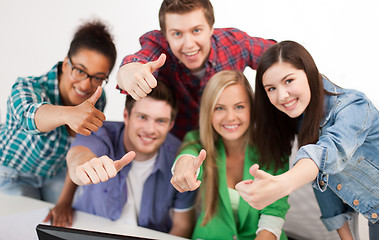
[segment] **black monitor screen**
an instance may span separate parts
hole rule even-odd
[[[70,228],[50,226],[50,225],[39,224],[36,228],[37,233],[39,240],[108,240],[112,239],[129,240],[153,240],[149,238],[130,236],[120,235],[108,233],[85,230]]]

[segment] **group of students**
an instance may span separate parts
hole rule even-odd
[[[342,239],[353,239],[347,221],[353,211],[363,214],[369,221],[370,240],[379,235],[379,159],[379,114],[373,103],[361,92],[338,87],[319,72],[311,56],[304,47],[293,41],[277,42],[250,36],[235,28],[214,29],[213,8],[209,0],[163,0],[159,13],[160,30],[148,32],[140,38],[141,50],[124,58],[117,74],[118,87],[126,96],[123,122],[105,121],[104,109],[106,101],[105,94],[102,90],[115,63],[116,49],[107,27],[99,21],[92,21],[80,26],[72,41],[66,58],[45,75],[17,79],[7,103],[6,121],[0,128],[0,190],[5,193],[28,196],[56,203],[45,220],[57,226],[72,225],[73,208],[123,222],[194,239],[287,239],[283,226],[289,205],[287,201],[288,195],[299,187],[311,182],[322,213],[322,220],[329,231],[336,230]],[[256,70],[255,94],[242,71],[248,66]],[[289,167],[289,157],[296,138],[299,144],[295,162]]]

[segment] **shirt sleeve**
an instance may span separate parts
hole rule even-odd
[[[45,134],[37,129],[35,122],[35,115],[38,108],[44,104],[50,104],[47,98],[47,95],[44,89],[39,85],[33,85],[32,82],[27,81],[29,78],[19,78],[13,86],[11,94],[8,100],[8,108],[10,111],[13,118],[20,124],[21,128],[30,134]]]
[[[246,55],[250,57],[249,64],[249,66],[253,69],[257,69],[258,64],[261,57],[266,50],[270,47],[276,43],[276,41],[271,39],[267,39],[256,37],[249,36],[247,33],[243,32],[241,34],[243,33],[243,38],[245,45],[244,51],[247,51],[246,54],[242,53],[242,55]]]
[[[258,224],[258,231],[257,229],[256,234],[257,236],[259,232],[263,230],[265,230],[269,231],[275,235],[277,240],[279,240],[281,235],[283,226],[285,222],[283,218],[267,215],[261,215]]]
[[[332,125],[323,127],[322,132],[317,143],[304,146],[299,149],[294,164],[301,159],[306,158],[312,159],[317,165],[320,171],[313,185],[323,191],[326,189],[328,180],[328,175],[341,172],[346,166],[349,159],[353,156],[356,151],[365,141],[372,126],[375,116],[376,111],[373,110],[374,107],[370,101],[364,96],[357,94],[349,94],[349,95],[341,97],[335,105],[337,106],[332,109],[332,117],[334,121]],[[317,184],[322,183],[323,186]]]

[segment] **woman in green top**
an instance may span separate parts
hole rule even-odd
[[[265,170],[273,174],[280,174],[288,170],[288,159],[278,162],[259,162],[257,154],[251,136],[251,113],[253,93],[249,83],[241,72],[225,70],[215,74],[210,80],[204,90],[200,106],[199,131],[191,131],[185,136],[183,145],[173,170],[172,184],[179,192],[192,191],[198,188],[203,180],[200,194],[201,204],[201,211],[194,230],[192,239],[288,239],[282,230],[285,216],[289,207],[286,197],[278,200],[272,204],[261,210],[253,209],[239,196],[234,187],[238,182],[253,178],[249,173],[249,167],[255,163],[260,163]],[[200,167],[199,181],[196,172]]]

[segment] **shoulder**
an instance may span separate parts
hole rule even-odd
[[[165,151],[167,151],[172,154],[176,154],[181,144],[181,141],[176,137],[173,134],[169,133],[168,132],[166,139],[160,148],[161,149]]]

